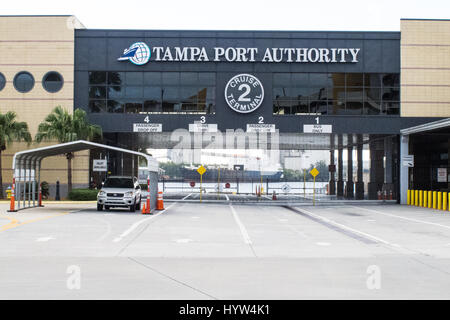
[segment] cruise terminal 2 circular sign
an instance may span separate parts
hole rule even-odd
[[[264,89],[260,80],[254,76],[249,74],[238,74],[229,80],[225,88],[225,99],[229,107],[235,111],[241,113],[251,113],[260,107],[264,98]]]

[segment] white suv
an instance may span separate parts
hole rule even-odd
[[[140,210],[141,204],[141,190],[137,177],[125,176],[111,176],[107,178],[97,196],[97,211],[107,210],[112,207],[128,207],[130,212],[135,212],[135,210]]]

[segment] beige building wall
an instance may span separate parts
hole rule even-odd
[[[406,19],[401,21],[401,116],[408,117],[450,117],[450,20],[412,20]]]
[[[59,105],[73,113],[74,71],[74,29],[83,27],[75,17],[71,16],[0,16],[0,72],[6,77],[6,85],[0,92],[0,112],[13,111],[17,113],[17,120],[27,122],[33,139],[37,131],[38,126],[53,109]],[[42,162],[41,181],[47,181],[53,187],[58,179],[62,185],[62,197],[65,193],[67,178],[67,162],[64,156],[59,156],[46,159]],[[55,141],[38,144],[15,143],[2,153],[2,174],[4,186],[12,183],[12,158],[15,152],[29,148],[33,148],[56,143]],[[89,152],[81,152],[76,154],[73,163],[73,181],[74,187],[87,186],[89,177]],[[33,89],[27,93],[21,93],[16,90],[13,84],[14,76],[21,71],[27,71],[33,75],[35,82]],[[43,76],[50,71],[55,71],[61,74],[64,80],[64,84],[61,90],[55,93],[50,93],[45,90],[42,84]]]

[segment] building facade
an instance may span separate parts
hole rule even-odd
[[[36,132],[38,123],[58,104],[70,109],[81,108],[87,112],[91,121],[103,128],[106,143],[141,151],[150,148],[170,148],[175,145],[170,136],[176,130],[183,129],[193,134],[198,130],[211,133],[241,130],[247,132],[266,130],[270,133],[279,133],[279,148],[285,150],[330,149],[330,192],[342,196],[361,198],[376,198],[379,191],[392,192],[396,198],[400,191],[400,130],[445,118],[450,116],[449,75],[450,22],[437,20],[401,20],[401,32],[309,32],[98,30],[85,29],[72,17],[0,17],[1,40],[2,60],[0,71],[6,81],[5,89],[0,90],[0,111],[15,110],[20,119],[29,123],[32,133]],[[83,185],[89,183],[89,160],[100,155],[84,153],[75,158],[76,184]],[[120,173],[136,172],[138,165],[136,160],[111,155],[111,170]],[[22,92],[14,86],[14,78],[23,71],[32,75],[36,82],[30,91]],[[61,171],[48,172],[48,180],[59,180],[65,183],[64,161],[49,160],[47,166]],[[362,179],[363,166],[362,153],[365,149],[370,151],[370,182]],[[62,79],[63,87],[53,93],[45,89],[46,76]],[[5,166],[15,151],[26,146],[15,143],[3,156]],[[6,165],[3,169],[5,183],[12,176]],[[425,180],[424,173],[416,169],[415,173]],[[125,169],[122,163],[133,163]],[[204,144],[196,145],[191,148],[202,148]],[[344,176],[343,166],[349,168]],[[28,81],[25,74],[24,87]]]

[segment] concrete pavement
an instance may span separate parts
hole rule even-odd
[[[0,299],[264,299],[450,299],[450,214],[427,209],[394,205],[365,206],[345,205],[338,206],[258,207],[231,204],[201,204],[175,202],[166,204],[166,212],[154,215],[132,214],[124,210],[97,212],[93,204],[51,204],[46,207],[21,211],[17,213],[6,213],[6,205],[0,204]]]

